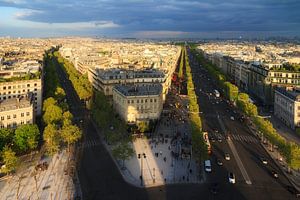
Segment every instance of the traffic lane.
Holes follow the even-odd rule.
[[[243,163],[246,163],[246,169],[250,176],[251,180],[253,180],[253,184],[255,184],[262,187],[281,188],[283,193],[288,193],[284,188],[288,185],[290,185],[288,181],[284,175],[280,171],[276,165],[267,152],[263,148],[260,143],[253,143],[249,144],[244,141],[238,141],[234,140],[233,142],[239,150]],[[240,129],[236,129],[236,125],[238,123],[229,119],[225,118],[224,120],[226,125],[228,126],[229,131],[233,134],[237,134],[235,130],[238,130],[238,134],[244,135],[250,135],[243,129],[247,129],[244,127],[240,127]],[[280,177],[278,180],[271,176],[271,170],[276,170]],[[268,163],[267,165],[263,164],[261,160],[261,156],[267,159]]]
[[[78,170],[79,177],[83,195],[83,199],[97,199],[101,198],[105,199],[109,198],[116,199],[121,199],[121,197],[125,199],[138,198],[143,198],[147,199],[147,194],[145,190],[140,188],[137,188],[126,183],[120,173],[117,167],[110,156],[106,149],[102,143],[92,147],[87,147],[83,149],[83,153],[81,159],[81,164]],[[89,140],[100,140],[92,124],[90,122],[87,127],[86,138]]]

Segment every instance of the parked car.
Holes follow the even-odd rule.
[[[231,172],[229,172],[228,175],[229,183],[235,184],[236,180],[235,179],[235,175]]]
[[[224,159],[229,161],[230,160],[230,156],[229,153],[225,153],[224,157],[226,158]]]

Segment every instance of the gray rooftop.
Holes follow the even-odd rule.
[[[295,101],[299,101],[300,103],[300,88],[287,89],[283,87],[277,87],[275,90],[286,96],[291,99]]]
[[[29,107],[31,106],[31,102],[29,98],[23,97],[19,98],[15,98],[3,100],[0,101],[0,112],[2,112],[12,110],[16,110],[16,109]]]
[[[156,84],[152,85],[118,85],[113,88],[125,96],[143,96],[160,95],[162,92],[162,85],[160,84]]]
[[[121,79],[146,78],[162,78],[165,76],[164,72],[157,70],[140,70],[134,71],[136,70],[114,69],[110,69],[108,70],[99,70],[98,72],[99,76],[103,79]]]

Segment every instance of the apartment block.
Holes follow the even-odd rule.
[[[136,123],[142,121],[149,122],[151,120],[155,120],[159,118],[163,108],[162,88],[161,84],[157,84],[153,85],[149,85],[145,86],[139,85],[118,85],[113,88],[113,102],[114,108],[119,114],[124,121],[128,123]]]
[[[281,87],[277,87],[275,90],[274,112],[274,114],[288,126],[294,129],[297,127],[300,127],[300,88],[296,88],[290,87],[292,88],[286,87],[288,88]]]
[[[33,103],[31,97],[29,97],[30,95],[29,96],[17,98],[2,100],[0,100],[0,117],[1,121],[0,122],[0,128],[15,128],[20,125],[25,124],[30,124],[34,123],[34,116],[35,116],[33,107]]]

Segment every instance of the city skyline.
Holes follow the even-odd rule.
[[[53,1],[46,2],[38,1],[14,0],[4,0],[0,2],[0,11],[2,15],[0,36],[25,37],[47,37],[70,36],[96,36],[119,37],[154,38],[211,38],[218,37],[223,38],[246,37],[295,36],[299,36],[300,30],[300,16],[297,11],[300,9],[300,2],[293,0],[281,1],[283,0],[265,0],[261,1],[255,0],[251,0],[246,3],[240,0],[232,0],[224,2],[219,0],[209,1],[205,0],[197,1],[176,1],[165,0],[158,3],[154,1],[131,0],[117,1],[63,1],[65,2]]]

